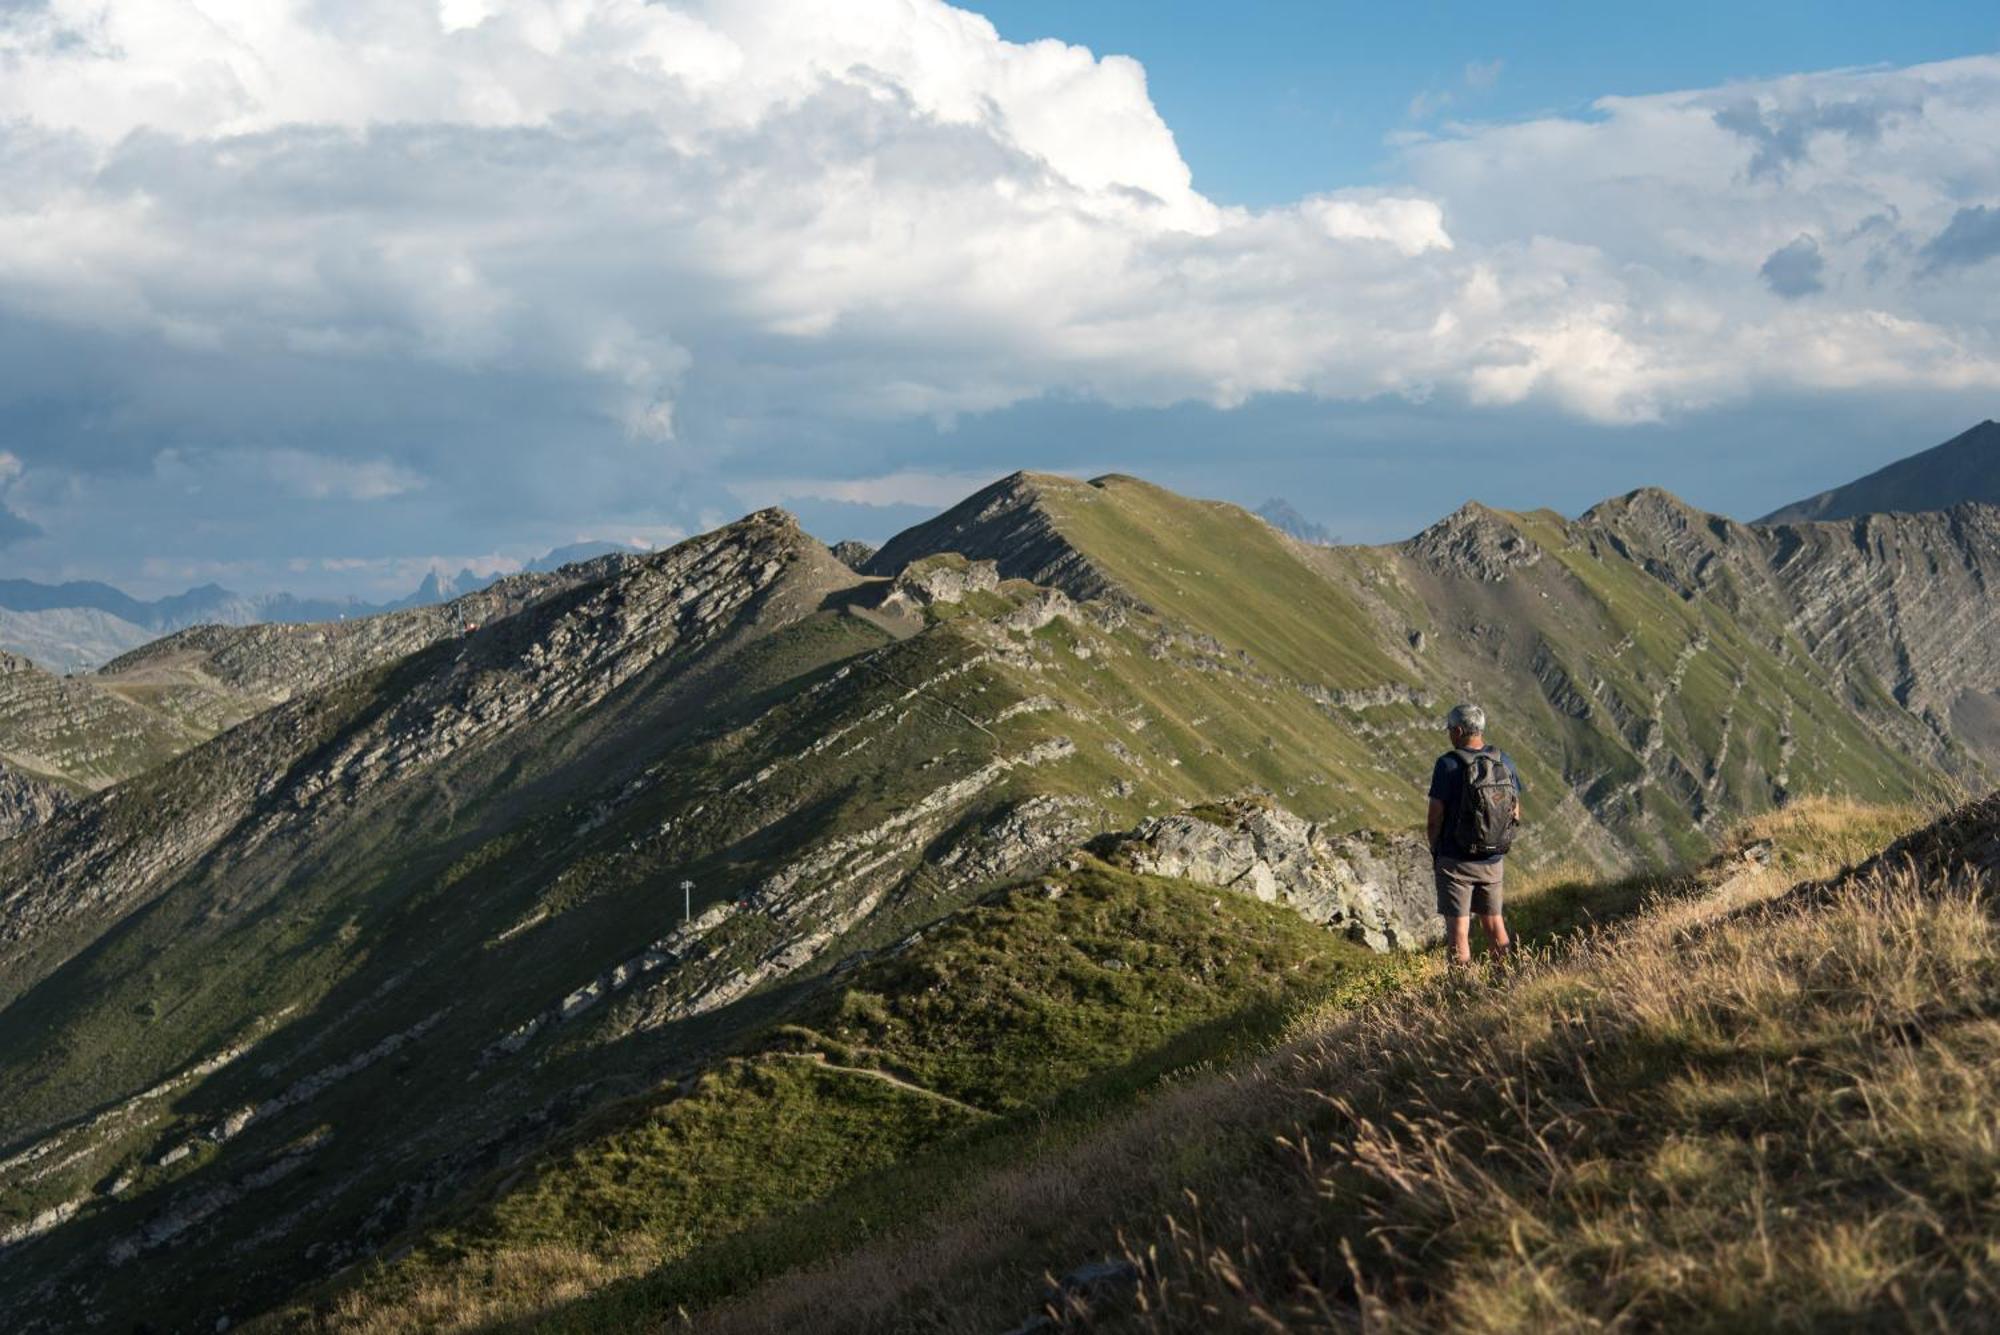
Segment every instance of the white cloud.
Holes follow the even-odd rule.
[[[1309,216],[1315,216],[1330,238],[1387,241],[1404,256],[1416,256],[1430,250],[1451,250],[1452,242],[1444,228],[1442,208],[1429,199],[1385,197],[1372,200],[1342,199],[1307,200],[1300,208]]]
[[[1496,57],[1488,60],[1468,62],[1464,68],[1463,75],[1465,84],[1468,88],[1476,90],[1486,90],[1495,86],[1498,82],[1506,62],[1501,58]]]
[[[2000,266],[1967,261],[1937,279],[1938,253],[1974,256],[2000,192],[2000,62],[1986,57],[1902,70],[1824,73],[1597,104],[1590,118],[1453,128],[1402,147],[1400,184],[1250,211],[1202,197],[1134,62],[1058,42],[1004,43],[984,19],[931,0],[483,0],[330,6],[296,0],[50,0],[0,14],[0,314],[157,346],[212,372],[201,404],[137,370],[122,390],[133,441],[149,440],[146,414],[241,441],[268,407],[256,380],[270,365],[436,378],[437,400],[562,403],[605,424],[603,438],[549,445],[578,459],[607,441],[723,475],[747,439],[784,440],[800,420],[950,419],[1056,393],[1124,405],[1239,404],[1256,394],[1458,396],[1475,403],[1547,403],[1594,422],[1643,422],[1767,390],[2000,386],[1992,313]],[[362,501],[398,496],[453,470],[504,474],[514,462],[449,431],[401,442],[388,461],[363,396],[329,389],[323,414],[355,413],[354,445],[263,452],[257,475],[295,495]],[[767,483],[824,499],[945,498],[920,472],[857,481]],[[1771,288],[1769,259],[1804,235],[1817,245],[1811,302]],[[1469,89],[1498,79],[1498,60],[1465,67]],[[841,460],[800,459],[798,477],[840,472]]]
[[[382,500],[415,490],[423,486],[423,479],[407,469],[385,459],[345,459],[279,447],[244,455],[224,456],[227,466],[234,464],[265,476],[287,496],[301,499],[369,501]]]

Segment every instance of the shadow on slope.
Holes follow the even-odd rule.
[[[1842,803],[1782,815],[1618,924],[1590,930],[1504,974],[1435,979],[1374,1006],[1308,1018],[1283,1049],[1229,1076],[1188,1081],[1074,1145],[990,1175],[949,1208],[823,1266],[802,1269],[695,1320],[697,1330],[990,1331],[1011,1328],[1041,1307],[1049,1330],[1347,1329],[1364,1319],[1385,1329],[1578,1329],[1623,1321],[1642,1327],[1776,1328],[1845,1323],[1976,1325],[1990,1319],[1999,1217],[1991,1190],[2000,1133],[2000,945],[1991,898],[2000,857],[2000,794],[1830,881],[1821,878],[1881,847],[1882,819]],[[1044,1278],[1105,1257],[1125,1284],[1044,1294]]]
[[[992,1169],[1136,1096],[1171,1069],[1219,1059],[1270,1037],[1301,1004],[1352,1001],[1411,971],[1410,959],[1374,955],[1279,909],[1241,896],[1130,874],[1084,858],[1074,868],[997,894],[795,1000],[784,1023],[687,1082],[599,1114],[528,1166],[487,1183],[476,1205],[317,1309],[286,1312],[277,1323],[338,1330],[399,1330],[412,1321],[455,1329],[548,1307],[551,1301],[663,1266],[637,1287],[612,1293],[581,1320],[590,1328],[717,1297],[909,1218],[913,1203],[947,1201],[973,1164]]]

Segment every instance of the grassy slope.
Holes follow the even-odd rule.
[[[1320,575],[1276,529],[1230,504],[1189,499],[1134,478],[1114,474],[1085,485],[1051,477],[1037,480],[1063,534],[1120,585],[1149,605],[1252,656],[1273,672],[1337,689],[1411,681],[1412,674],[1365,631],[1369,624],[1350,593]]]
[[[1642,1327],[1756,1329],[1841,1322],[1978,1324],[1992,1312],[2000,1065],[2000,945],[1990,897],[1934,866],[1924,876],[1869,875],[1816,892],[1786,888],[1861,860],[1914,818],[1908,811],[1813,802],[1751,824],[1733,848],[1775,847],[1766,864],[1733,855],[1690,877],[1603,887],[1553,886],[1522,901],[1523,917],[1570,921],[1587,900],[1603,913],[1639,906],[1626,921],[1554,943],[1517,971],[1468,983],[1437,976],[1360,1010],[1330,1007],[1300,1018],[1284,1046],[1229,1075],[1184,1081],[1129,1115],[1037,1159],[996,1168],[947,1207],[697,1317],[698,1330],[971,1331],[1007,1328],[1036,1310],[1044,1276],[1121,1253],[1143,1267],[1147,1314],[1105,1300],[1088,1329],[1347,1329],[1361,1303],[1384,1329],[1583,1329],[1621,1320]],[[1985,804],[1983,857],[2000,864],[2000,798]]]
[[[1408,971],[1408,962],[1373,955],[1307,925],[1288,911],[1174,882],[1132,876],[1089,861],[955,914],[908,947],[842,976],[746,1050],[714,1066],[689,1087],[627,1104],[595,1119],[525,1172],[489,1186],[486,1202],[428,1236],[404,1260],[363,1277],[362,1287],[326,1304],[322,1322],[298,1311],[285,1320],[345,1330],[397,1329],[416,1316],[455,1326],[540,1307],[628,1272],[655,1272],[579,1320],[586,1327],[740,1285],[906,1219],[911,1199],[940,1196],[971,1162],[997,1163],[1050,1134],[1049,1126],[1127,1101],[1168,1068],[1233,1052],[1301,1005],[1359,996]],[[742,1236],[752,1225],[825,1198],[825,1226],[802,1232],[786,1220]],[[867,1176],[901,1159],[898,1189],[886,1195]]]
[[[1162,1071],[1228,1060],[1293,1029],[1330,1025],[1382,987],[1422,989],[1430,963],[1362,956],[1279,911],[1172,882],[1126,876],[1087,859],[1078,872],[1048,879],[1067,893],[1050,900],[1034,885],[953,917],[911,949],[850,974],[744,1059],[733,1059],[682,1097],[631,1106],[523,1179],[505,1182],[471,1220],[431,1237],[412,1255],[309,1313],[296,1309],[283,1324],[346,1330],[383,1330],[416,1318],[450,1329],[539,1312],[537,1325],[570,1332],[646,1325],[667,1313],[706,1307],[768,1279],[831,1262],[871,1238],[886,1259],[939,1225],[973,1228],[1005,1254],[964,1257],[965,1266],[1031,1277],[1078,1247],[1072,1205],[989,1218],[991,1199],[1036,1160],[1056,1179],[1104,1145],[1103,1122],[1144,1097]],[[1914,819],[1904,810],[1812,802],[1753,824],[1732,845],[1766,850],[1770,886],[1832,869],[1879,845]],[[1595,920],[1619,921],[1670,888],[1681,894],[1719,879],[1713,869],[1687,882],[1640,876],[1610,884],[1554,877],[1522,894],[1515,925],[1529,942],[1553,942]],[[1262,1137],[1238,1127],[1218,1139],[1179,1128],[1146,1150],[1114,1147],[1105,1162],[1128,1167],[1136,1159],[1207,1188],[1262,1156]],[[849,1152],[838,1143],[858,1095],[885,1106]],[[879,1071],[908,1082],[902,1101],[857,1073]],[[1170,1106],[1205,1086],[1185,1077],[1164,1097]],[[915,1330],[939,1317],[934,1305],[903,1312]],[[870,1329],[884,1314],[869,1307],[853,1328]]]
[[[1351,825],[1399,826],[1439,747],[1436,719],[1446,702],[1468,693],[1490,705],[1496,739],[1517,758],[1531,789],[1525,863],[1577,858],[1602,865],[1680,866],[1703,856],[1728,822],[1770,808],[1787,793],[1830,793],[1893,802],[1927,791],[1927,771],[1863,717],[1898,714],[1881,683],[1861,681],[1858,695],[1800,645],[1765,586],[1687,600],[1648,567],[1649,552],[1610,540],[1606,528],[1544,512],[1476,511],[1495,534],[1515,535],[1540,557],[1499,581],[1437,574],[1407,547],[1302,549],[1236,506],[1184,498],[1136,479],[1114,475],[1088,483],[1040,475],[1027,480],[1058,531],[1104,575],[1159,615],[1134,621],[1158,641],[1183,631],[1205,639],[1234,700],[1222,717],[1265,711],[1243,752],[1269,751],[1275,789],[1307,814]],[[1210,716],[1192,708],[1164,713],[1183,722]],[[1171,701],[1183,688],[1178,678],[1162,693]],[[1557,698],[1565,678],[1577,698]]]

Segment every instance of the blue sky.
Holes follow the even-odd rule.
[[[1637,95],[1842,67],[1915,64],[2000,48],[2000,10],[1991,4],[1773,3],[1581,4],[1371,4],[1269,0],[1232,6],[1176,0],[1092,0],[1082,4],[1035,0],[994,0],[975,6],[1009,39],[1026,42],[1049,35],[1142,60],[1151,92],[1194,172],[1195,187],[1225,202],[1270,206],[1325,188],[1394,179],[1395,161],[1385,147],[1393,135],[1451,120],[1516,120],[1544,114],[1588,115],[1591,102],[1608,94]]]
[[[2000,21],[1974,6],[1677,6],[1662,19],[1618,7],[1450,7],[1002,3],[977,14],[933,0],[446,0],[0,0],[0,538],[0,574],[109,580],[150,595],[213,579],[241,590],[397,596],[433,569],[502,571],[573,540],[667,542],[769,503],[790,506],[821,536],[881,539],[1013,468],[1130,473],[1252,506],[1276,494],[1355,542],[1400,539],[1467,500],[1572,512],[1643,483],[1749,518],[2000,415]]]

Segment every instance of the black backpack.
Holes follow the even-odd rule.
[[[1463,856],[1477,858],[1507,853],[1517,832],[1518,787],[1511,771],[1496,751],[1475,752],[1460,747],[1453,752],[1461,761],[1463,775],[1453,816],[1452,834]]]

